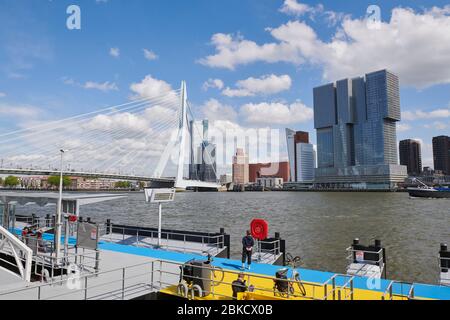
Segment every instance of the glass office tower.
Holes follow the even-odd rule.
[[[398,165],[396,122],[401,121],[400,108],[399,81],[397,76],[386,70],[382,70],[353,79],[346,79],[322,86],[314,89],[314,100],[315,128],[317,132],[318,164],[315,176],[316,187],[333,188],[368,189],[393,189],[399,182],[403,182],[407,175],[405,167]]]
[[[315,153],[314,146],[309,143],[309,132],[297,131],[286,129],[287,145],[289,159],[290,175],[290,182],[308,183],[312,183],[314,179],[315,161]]]

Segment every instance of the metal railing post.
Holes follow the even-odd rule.
[[[154,286],[154,261],[152,261],[151,266],[151,287],[153,290]]]
[[[393,282],[389,289],[390,299],[388,300],[393,300]]]
[[[139,235],[139,230],[137,230],[137,240],[138,248],[140,244]]]
[[[353,279],[352,279],[350,284],[351,292],[351,300],[354,300],[354,286]]]
[[[85,280],[85,293],[84,300],[88,300],[88,278],[86,275]]]
[[[96,250],[95,261],[95,266],[94,268],[98,273],[100,261],[100,250]]]
[[[161,291],[162,287],[162,260],[160,260],[160,264],[159,273],[160,274],[159,281],[159,288]]]
[[[124,300],[125,296],[125,274],[126,272],[124,267],[122,270],[122,300]]]
[[[333,300],[336,300],[336,279],[335,276],[332,280]]]

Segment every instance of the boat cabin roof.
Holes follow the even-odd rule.
[[[35,192],[37,193],[23,191],[3,192],[0,191],[0,204],[17,204],[22,205],[35,204],[40,206],[55,205],[57,204],[59,198],[59,194],[55,192]],[[129,196],[125,194],[107,194],[87,193],[83,194],[81,193],[64,193],[62,197],[63,202],[75,204],[76,207],[84,205],[91,204],[124,198]]]

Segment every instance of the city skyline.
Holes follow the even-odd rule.
[[[433,167],[432,137],[448,134],[450,126],[450,72],[447,61],[437,58],[450,56],[448,22],[450,18],[444,1],[421,1],[411,4],[406,1],[378,1],[381,12],[381,30],[370,28],[366,22],[368,2],[362,1],[355,5],[325,1],[230,1],[212,8],[200,0],[195,8],[189,4],[164,2],[140,3],[146,8],[124,5],[119,1],[93,1],[78,3],[81,10],[81,30],[68,30],[66,25],[68,1],[50,2],[39,5],[22,1],[7,1],[2,3],[0,13],[2,46],[0,52],[0,107],[2,134],[31,125],[91,111],[170,88],[178,88],[180,80],[187,80],[194,111],[198,118],[208,118],[211,122],[210,135],[231,127],[242,133],[249,128],[276,128],[283,132],[286,126],[313,133],[313,88],[331,82],[386,68],[399,75],[402,101],[402,120],[399,124],[397,142],[409,138],[422,141],[423,166]],[[280,134],[281,160],[288,160],[285,138]],[[422,31],[418,37],[400,26],[413,24]],[[162,17],[176,8],[178,12],[172,21],[163,21]],[[438,48],[426,45],[428,40],[443,44]],[[139,36],[132,39],[127,36],[139,30]],[[419,48],[417,55],[411,55],[411,48]],[[316,135],[311,135],[311,143],[317,144]],[[358,49],[359,56],[352,56],[352,49]],[[201,15],[197,12],[207,13],[200,19],[190,19]],[[250,162],[264,162],[264,159],[250,159]],[[441,26],[442,32],[436,30],[435,25]],[[179,35],[180,24],[185,31]],[[374,53],[380,58],[372,59]],[[234,19],[225,19],[233,14]]]

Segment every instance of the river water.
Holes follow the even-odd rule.
[[[222,226],[231,236],[233,258],[239,257],[241,248],[240,240],[254,217],[268,220],[270,233],[280,232],[287,244],[287,251],[302,257],[304,263],[302,267],[326,271],[346,273],[346,249],[357,236],[364,243],[372,243],[374,239],[380,239],[386,248],[388,279],[428,283],[438,283],[439,274],[438,261],[438,250],[441,242],[450,242],[450,200],[438,200],[410,199],[407,193],[333,193],[291,192],[248,192],[246,193],[177,193],[175,202],[163,204],[163,228],[183,230],[217,232]],[[128,198],[82,207],[81,216],[90,217],[97,222],[105,222],[107,218],[112,218],[112,223],[156,227],[158,222],[158,211],[156,206],[145,203],[143,193],[131,193]],[[54,213],[54,208],[38,208],[31,205],[24,208],[18,208],[17,213],[50,213]]]

